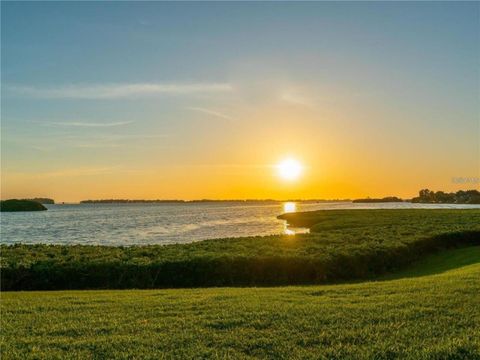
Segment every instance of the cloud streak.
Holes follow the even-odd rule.
[[[197,107],[189,107],[188,109],[206,114],[223,119],[231,121],[235,120],[233,118],[227,115],[217,111],[205,108]]]
[[[15,93],[31,97],[38,98],[69,99],[108,99],[133,98],[149,96],[170,95],[189,95],[209,93],[223,93],[230,92],[234,89],[230,84],[226,83],[133,83],[129,84],[104,84],[74,85],[51,87],[19,86],[10,86],[7,88]]]
[[[29,172],[13,172],[12,175],[19,176],[33,176],[36,178],[47,178],[66,177],[93,176],[111,173],[122,169],[118,164],[114,166],[102,167],[84,167],[61,169],[53,171],[31,173]]]
[[[298,105],[308,107],[312,107],[313,105],[311,100],[304,95],[298,92],[292,91],[285,91],[280,95],[280,99],[283,101],[293,105]]]
[[[43,124],[48,126],[69,127],[113,127],[125,125],[133,123],[133,121],[123,121],[121,122],[100,123],[82,122],[44,122]]]

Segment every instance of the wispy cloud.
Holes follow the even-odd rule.
[[[123,121],[121,122],[100,123],[84,122],[44,122],[43,125],[51,126],[66,127],[113,127],[125,125],[133,123],[133,121]]]
[[[29,172],[13,172],[10,174],[17,176],[33,176],[37,178],[46,178],[67,177],[90,176],[106,174],[121,170],[121,166],[115,165],[117,166],[99,167],[87,167],[69,168],[56,170],[52,171],[31,173]]]
[[[164,139],[171,136],[168,134],[123,134],[125,135],[117,134],[96,134],[87,136],[81,135],[68,135],[61,137],[64,141],[64,146],[69,146],[77,148],[116,148],[128,146],[146,146],[146,145],[150,139]]]
[[[83,139],[87,138],[90,139],[94,139],[102,141],[113,141],[117,140],[121,141],[126,140],[131,140],[159,139],[171,137],[171,134],[96,134],[85,136],[87,135],[73,135],[62,135],[62,138],[74,140],[79,139]]]
[[[171,134],[111,134],[97,133],[93,134],[89,133],[75,134],[62,132],[49,134],[40,137],[36,135],[24,135],[4,137],[4,141],[13,144],[38,151],[47,152],[52,152],[67,148],[92,149],[125,148],[126,146],[133,147],[144,147],[153,142],[159,144],[157,140],[169,138]]]
[[[227,83],[133,83],[129,84],[90,84],[86,85],[82,84],[52,87],[18,86],[8,86],[9,90],[19,94],[37,98],[96,99],[106,99],[129,98],[160,95],[185,95],[209,93],[221,93],[233,91],[233,87]]]
[[[215,164],[209,163],[211,164],[181,164],[177,166],[197,167],[216,168],[249,168],[251,169],[256,168],[260,169],[277,167],[276,166],[278,165],[270,164],[247,164],[233,163],[229,164],[225,163]]]
[[[302,106],[311,107],[313,106],[311,99],[308,98],[303,94],[299,92],[288,90],[280,94],[280,99],[283,101],[293,105],[298,105]]]
[[[133,134],[121,135],[107,135],[95,136],[91,136],[87,138],[83,137],[69,136],[65,137],[66,139],[71,141],[71,145],[76,148],[82,148],[86,149],[91,148],[114,148],[125,147],[125,142],[129,142],[129,145],[136,144],[145,145],[146,141],[150,139],[164,139],[171,136],[167,134],[147,135],[137,135]]]
[[[99,144],[91,143],[81,143],[83,144],[77,144],[72,146],[75,148],[93,149],[102,148],[118,148],[121,146],[118,144],[109,144],[97,143]]]
[[[231,121],[235,120],[231,117],[225,114],[215,110],[205,108],[197,107],[189,107],[188,109],[206,114],[216,117]]]

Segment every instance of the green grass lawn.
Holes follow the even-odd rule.
[[[423,259],[407,269],[377,281],[352,284],[262,288],[215,288],[193,289],[71,291],[39,292],[3,292],[1,302],[1,341],[2,359],[76,359],[80,358],[103,359],[237,358],[326,359],[480,359],[480,246],[443,251]]]
[[[480,245],[480,209],[458,210],[342,210],[287,214],[282,217],[295,226],[311,226],[311,234],[288,236],[274,236],[211,240],[189,244],[162,246],[134,246],[130,247],[21,245],[1,247],[2,290],[13,290],[132,288],[281,285],[332,283],[346,280],[371,278],[385,273],[397,271],[415,260],[444,248],[471,245]]]

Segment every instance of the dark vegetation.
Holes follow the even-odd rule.
[[[276,204],[284,202],[318,203],[321,202],[349,202],[350,200],[345,200],[333,199],[329,200],[321,199],[311,199],[307,200],[295,199],[284,200],[264,199],[241,199],[219,200],[209,199],[189,200],[167,199],[156,199],[152,200],[140,199],[100,199],[96,200],[83,200],[79,203],[86,204],[118,204],[141,203],[177,203],[181,204],[202,203],[230,203],[251,204],[249,203],[258,204]]]
[[[402,202],[404,201],[400,198],[393,196],[389,197],[379,198],[372,198],[356,199],[351,202],[355,203],[376,203],[395,202]]]
[[[40,203],[36,201],[28,200],[23,200],[12,199],[8,200],[0,201],[0,212],[9,212],[32,211],[41,211],[48,209]]]
[[[97,200],[83,200],[79,202],[82,204],[118,204],[139,203],[185,203],[185,201],[183,200],[153,200],[131,199],[99,199]]]
[[[1,247],[1,290],[68,289],[197,287],[202,286],[243,286],[329,283],[347,280],[369,278],[400,269],[427,254],[446,248],[480,244],[480,210],[410,210],[340,210],[285,214],[280,217],[294,226],[311,227],[311,234],[288,236],[274,236],[211,240],[182,245],[117,247],[93,246],[14,245]]]
[[[83,200],[79,203],[88,204],[106,204],[151,203],[183,203],[187,204],[192,203],[239,203],[243,204],[254,203],[275,203],[288,202],[311,203],[334,202],[349,202],[352,200],[346,199],[332,199],[328,200],[322,199],[310,199],[306,200],[298,199],[281,200],[267,199],[248,199],[244,200],[238,199],[224,200],[202,199],[198,200],[158,199],[154,200],[136,199],[100,199],[96,200]],[[463,204],[480,204],[480,192],[476,190],[459,191],[455,193],[446,193],[442,191],[432,191],[424,189],[419,192],[419,196],[409,200],[414,203],[440,203]],[[394,196],[380,198],[369,198],[356,199],[351,202],[355,203],[375,203],[398,202],[410,201]]]
[[[423,189],[419,191],[419,196],[415,197],[410,200],[413,203],[434,203],[457,204],[480,204],[480,192],[476,190],[457,191],[456,193],[446,193],[442,191],[431,191],[427,189]],[[370,198],[356,199],[351,202],[355,203],[374,203],[397,202],[402,202],[405,200],[394,196],[379,198]]]
[[[476,190],[458,191],[455,193],[446,193],[442,191],[431,191],[427,189],[424,189],[419,192],[419,196],[412,199],[411,198],[411,202],[416,203],[435,203],[458,204],[480,204],[480,191]]]
[[[26,200],[38,202],[42,204],[55,204],[55,201],[53,199],[47,198],[33,198],[31,199],[24,199]]]
[[[20,359],[223,359],[388,360],[392,359],[417,360],[480,360],[480,246],[442,251],[408,267],[405,272],[395,273],[387,280],[335,285],[262,288],[225,288],[24,292],[2,292],[0,326],[0,352],[5,360]]]

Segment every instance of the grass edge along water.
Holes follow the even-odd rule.
[[[281,215],[291,224],[311,227],[311,234],[288,236],[274,236],[211,240],[183,245],[115,247],[92,246],[26,245],[2,246],[1,290],[112,289],[229,286],[267,286],[332,283],[372,278],[401,269],[424,256],[447,248],[480,245],[480,210],[349,210],[319,211]]]

